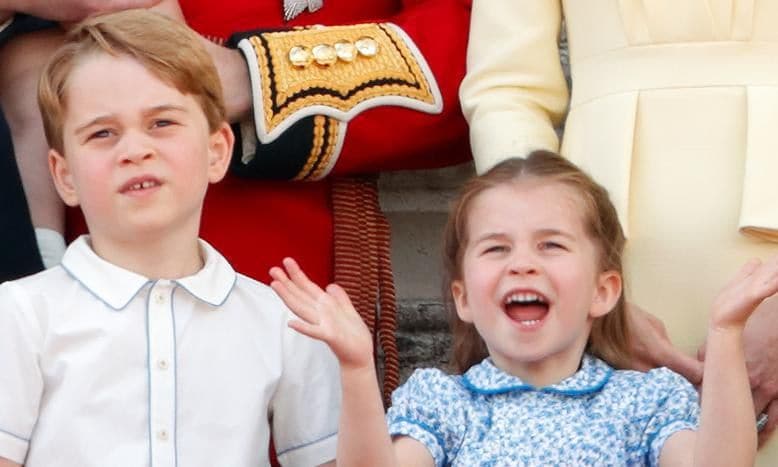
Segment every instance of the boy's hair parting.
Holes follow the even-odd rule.
[[[221,85],[217,71],[199,35],[183,24],[158,13],[140,9],[119,12],[87,19],[70,31],[64,43],[54,54],[42,72],[38,88],[38,100],[43,119],[44,129],[49,146],[63,154],[63,125],[67,104],[67,90],[68,80],[79,61],[98,53],[105,53],[118,57],[124,55],[136,60],[159,79],[183,93],[194,97],[204,112],[212,133],[227,119]]]
[[[464,252],[467,244],[467,224],[473,200],[480,194],[491,188],[506,184],[519,182],[525,178],[537,178],[566,185],[579,193],[585,208],[584,217],[585,227],[600,251],[600,271],[615,271],[623,276],[622,259],[625,237],[616,212],[606,190],[575,165],[557,154],[547,151],[535,151],[525,158],[510,158],[498,164],[482,175],[474,177],[465,184],[453,206],[444,231],[443,247],[444,265],[444,295],[449,314],[453,337],[452,364],[456,372],[464,372],[488,356],[488,350],[483,340],[473,325],[463,321],[457,316],[450,290],[451,283],[463,277],[462,265]],[[629,327],[625,307],[623,291],[611,312],[594,320],[586,350],[617,368],[627,368],[631,360]]]

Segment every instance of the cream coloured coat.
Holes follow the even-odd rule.
[[[778,253],[778,161],[774,148],[778,129],[778,0],[475,0],[468,56],[468,74],[461,88],[462,107],[471,127],[471,144],[479,173],[507,157],[525,155],[533,149],[559,150],[555,129],[566,116],[561,153],[584,168],[609,190],[629,239],[625,258],[628,297],[664,320],[675,344],[692,353],[705,337],[707,312],[717,290],[749,257]],[[568,95],[557,44],[564,17],[569,46],[573,94]],[[778,442],[760,454],[760,465],[778,465]]]

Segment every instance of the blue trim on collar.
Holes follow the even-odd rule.
[[[91,295],[114,311],[122,311],[135,299],[147,285],[156,281],[119,267],[101,258],[94,252],[89,244],[89,236],[83,234],[69,246],[62,261],[61,266],[71,278],[87,290]],[[226,301],[237,283],[237,274],[226,259],[221,254],[205,241],[199,240],[200,248],[204,258],[204,265],[198,272],[190,276],[170,281],[195,298],[213,307],[219,307]]]
[[[599,392],[607,383],[614,371],[606,362],[588,354],[584,354],[580,368],[576,373],[554,385],[538,388],[526,383],[519,378],[509,374],[498,368],[487,358],[477,365],[469,369],[462,377],[462,385],[471,392],[484,395],[494,395],[517,391],[531,391],[569,396],[579,396]]]
[[[0,432],[8,435],[21,441],[29,443],[31,439],[26,438],[6,430],[0,428]]]

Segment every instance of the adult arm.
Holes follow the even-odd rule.
[[[461,115],[457,94],[459,83],[464,75],[465,52],[469,17],[469,2],[465,0],[404,1],[404,8],[396,15],[360,25],[368,35],[394,34],[373,59],[359,57],[352,63],[340,62],[330,67],[297,68],[288,66],[287,47],[277,49],[272,61],[264,60],[267,50],[260,50],[262,41],[274,39],[272,31],[252,31],[235,35],[238,40],[255,38],[255,42],[240,48],[243,59],[236,61],[236,52],[211,48],[224,84],[229,114],[233,122],[249,115],[254,126],[241,126],[244,150],[240,155],[244,166],[232,167],[248,177],[280,179],[319,179],[331,175],[345,175],[386,170],[439,167],[465,161],[469,158],[466,141],[466,123]],[[342,25],[328,25],[314,31],[297,29],[284,32],[290,42],[312,46],[319,42],[335,42],[339,37],[349,38],[351,33],[342,29]],[[320,101],[313,95],[285,100],[274,109],[268,102],[270,92],[290,96],[282,87],[291,82],[303,90],[327,83],[333,87],[318,95],[341,96]],[[405,63],[415,72],[402,75],[390,63]],[[305,81],[306,70],[316,69],[316,81]],[[384,58],[394,56],[395,62]]]
[[[526,155],[534,149],[558,150],[558,138],[553,128],[561,122],[568,104],[568,92],[560,61],[558,46],[562,17],[560,0],[474,0],[467,56],[467,73],[460,90],[463,112],[470,125],[470,138],[477,171],[481,174],[505,158]]]
[[[133,8],[147,8],[157,4],[161,0],[29,0],[0,0],[0,24],[14,13],[23,13],[42,18],[59,21],[78,21],[89,16]]]

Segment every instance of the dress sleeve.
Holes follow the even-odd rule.
[[[694,387],[680,375],[666,368],[651,370],[646,376],[646,381],[640,390],[644,398],[648,398],[652,403],[645,407],[646,412],[637,414],[639,420],[645,420],[645,425],[641,442],[643,446],[643,452],[647,453],[647,464],[651,466],[658,466],[662,447],[669,437],[678,431],[687,430],[696,430],[699,422],[699,400],[698,395]]]
[[[326,345],[288,328],[284,323],[283,354],[283,374],[271,403],[272,432],[277,455],[281,465],[307,467],[322,464],[335,459],[341,394],[338,364],[334,355]],[[290,320],[291,312],[287,311]]]
[[[253,127],[241,125],[241,154],[234,158],[233,172],[247,177],[276,179],[317,180],[333,175],[351,175],[385,170],[441,167],[469,160],[466,123],[461,113],[457,92],[465,70],[465,58],[470,2],[465,0],[426,0],[404,2],[397,14],[368,23],[251,31],[236,34],[231,40],[243,53],[248,65],[253,95]],[[343,55],[330,56],[338,44]]]
[[[0,456],[20,464],[24,462],[29,447],[31,435],[38,418],[39,406],[43,388],[43,380],[39,365],[40,351],[43,339],[41,327],[30,301],[16,284],[8,282],[0,286],[0,389],[0,447]]]
[[[450,464],[463,440],[467,427],[467,411],[465,402],[467,395],[455,378],[435,369],[416,370],[408,381],[395,391],[392,396],[392,405],[386,416],[390,436],[408,436],[424,444],[430,452],[438,467]]]
[[[470,125],[471,145],[478,173],[482,173],[504,159],[517,156],[523,157],[533,150],[542,149],[557,151],[559,143],[554,127],[561,122],[568,104],[568,90],[560,62],[558,43],[562,19],[560,0],[473,0],[470,36],[467,53],[467,73],[460,90],[463,112]]]

